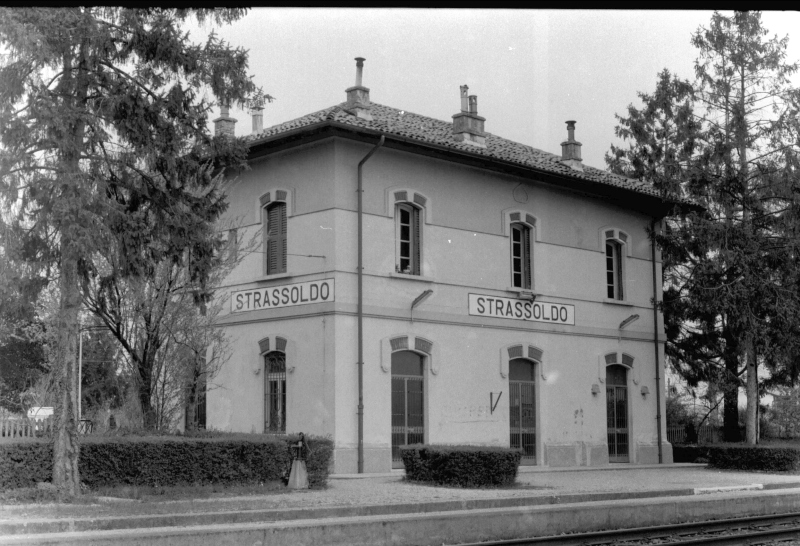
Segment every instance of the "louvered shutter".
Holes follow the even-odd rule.
[[[526,227],[521,230],[523,235],[523,243],[524,247],[522,255],[523,259],[524,287],[526,289],[532,289],[531,274],[531,256],[530,235],[531,229]]]
[[[421,258],[421,245],[420,212],[416,207],[412,207],[413,215],[413,251],[414,255],[412,271],[414,275],[421,275],[421,270],[420,262]]]
[[[286,272],[287,268],[287,255],[288,251],[287,240],[287,225],[286,204],[282,202],[279,207],[280,212],[279,223],[280,233],[278,237],[280,242],[279,255],[279,272]]]
[[[285,272],[287,264],[287,228],[286,207],[286,203],[275,203],[267,209],[267,274],[273,274]]]

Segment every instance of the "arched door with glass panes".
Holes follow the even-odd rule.
[[[536,430],[535,391],[535,365],[532,361],[521,358],[509,360],[509,396],[510,418],[510,447],[524,450],[521,464],[536,464]]]
[[[616,364],[606,367],[607,430],[609,457],[609,462],[629,462],[628,394],[627,379],[627,369],[623,366]]]
[[[392,384],[391,402],[392,412],[391,430],[392,444],[392,463],[394,468],[402,468],[403,464],[400,455],[400,446],[424,442],[424,358],[420,355],[411,351],[399,351],[392,354],[391,360]]]
[[[264,355],[265,371],[265,393],[264,432],[274,434],[284,434],[286,430],[286,368],[285,353],[278,351],[273,351]]]

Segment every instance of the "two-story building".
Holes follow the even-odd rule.
[[[362,59],[358,60],[356,85],[346,90],[346,102],[263,130],[257,117],[249,140],[251,169],[228,184],[229,220],[237,226],[233,240],[261,239],[228,278],[221,292],[229,299],[222,321],[234,341],[234,351],[207,394],[207,425],[220,430],[276,433],[301,432],[334,438],[334,473],[383,472],[399,465],[398,446],[414,443],[514,446],[524,450],[523,463],[556,466],[672,462],[671,447],[665,435],[663,384],[663,323],[652,301],[661,297],[661,264],[647,232],[679,203],[664,201],[651,186],[583,165],[571,121],[559,156],[489,134],[465,85],[451,123],[370,102],[369,90],[361,84]],[[215,122],[218,131],[232,133],[234,121],[225,110]]]

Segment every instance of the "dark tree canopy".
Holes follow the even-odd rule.
[[[758,396],[758,365],[768,365],[774,379],[796,377],[797,342],[793,340],[800,313],[798,294],[798,206],[800,141],[797,132],[798,92],[787,79],[799,66],[785,61],[787,39],[769,38],[757,12],[737,12],[731,17],[714,12],[708,27],[700,27],[691,40],[698,50],[694,85],[671,78],[667,70],[660,74],[655,94],[640,94],[644,108],[629,107],[627,118],[619,117],[618,135],[631,142],[627,150],[614,147],[606,158],[610,168],[620,173],[652,181],[668,197],[688,197],[705,206],[705,212],[669,220],[656,238],[664,254],[664,312],[668,338],[667,355],[691,386],[705,380],[720,385],[724,395],[725,440],[738,440],[738,390],[746,377],[748,398],[748,441],[755,441],[755,419]]]
[[[255,89],[247,70],[247,52],[220,41],[213,33],[201,43],[194,43],[179,25],[190,17],[223,25],[240,17],[243,9],[205,10],[81,7],[60,9],[48,8],[4,9],[0,12],[0,44],[8,52],[0,69],[0,189],[19,253],[13,257],[37,266],[39,276],[48,265],[56,272],[61,301],[56,330],[55,360],[60,364],[55,448],[54,483],[68,494],[78,494],[77,462],[78,448],[75,422],[76,358],[81,286],[97,275],[133,277],[147,273],[154,261],[170,260],[187,266],[200,299],[208,298],[205,287],[214,247],[220,245],[211,224],[226,208],[214,168],[244,167],[245,148],[237,139],[212,136],[206,124],[213,100],[242,104]],[[114,244],[126,258],[117,271],[98,271],[97,255]]]

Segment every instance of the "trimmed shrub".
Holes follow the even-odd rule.
[[[36,487],[37,482],[50,482],[52,478],[52,447],[48,439],[30,439],[16,442],[6,441],[0,443],[0,489],[8,489],[26,487]]]
[[[424,482],[461,487],[478,487],[511,485],[515,481],[522,453],[517,449],[477,446],[455,446],[411,445],[400,450],[406,473],[406,479],[410,481]]]
[[[800,470],[800,447],[775,447],[758,445],[754,446],[745,445],[723,446],[708,446],[709,466],[714,468],[739,470],[783,472]]]
[[[701,446],[689,444],[672,444],[673,456],[673,461],[676,463],[689,463],[702,462],[704,463],[708,461],[708,446]]]
[[[90,487],[125,485],[168,486],[199,484],[253,484],[279,480],[292,464],[289,444],[298,442],[298,436],[275,436],[242,434],[208,438],[123,436],[119,437],[81,437],[79,468],[82,481]],[[0,443],[0,488],[4,489],[35,486],[37,482],[50,482],[52,477],[52,444],[46,440],[15,443]],[[307,463],[311,487],[324,487],[327,483],[333,448],[331,439],[319,437],[306,437],[310,448]]]

